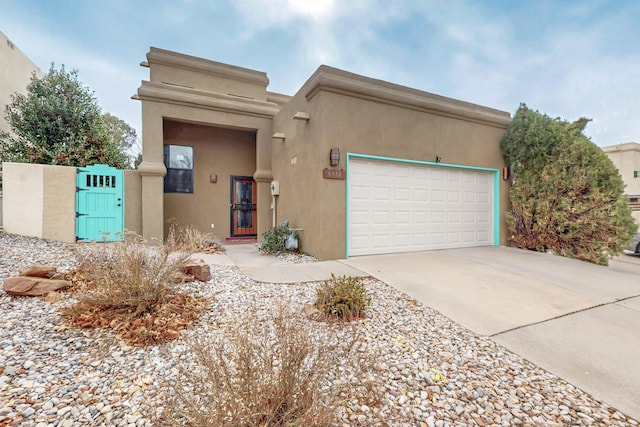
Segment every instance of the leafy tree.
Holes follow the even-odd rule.
[[[16,94],[12,95],[10,104],[6,106],[5,117],[13,132],[0,134],[0,159],[7,161],[74,166],[84,166],[97,163],[102,163],[121,168],[127,167],[128,161],[126,155],[121,152],[118,145],[109,134],[101,115],[101,111],[92,92],[79,82],[76,69],[70,72],[65,71],[64,66],[58,71],[52,65],[48,73],[40,78],[34,74],[25,94]]]
[[[580,259],[607,266],[610,257],[621,253],[636,232],[637,227],[631,215],[631,211],[624,193],[624,185],[617,169],[606,155],[582,133],[589,120],[584,118],[571,123],[528,109],[525,104],[521,104],[501,141],[501,147],[507,163],[511,165],[515,176],[510,192],[512,209],[506,216],[512,243],[518,247],[541,251],[550,250],[561,255]]]
[[[128,153],[128,158],[131,163],[135,163],[136,158],[136,154],[132,153],[132,149],[139,147],[137,134],[136,130],[123,120],[109,113],[105,113],[101,116],[104,122],[108,133],[117,145],[122,153]]]

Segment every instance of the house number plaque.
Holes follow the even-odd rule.
[[[332,179],[345,180],[346,176],[346,172],[343,170],[334,170],[326,168],[324,169],[323,170],[323,178],[326,179]]]

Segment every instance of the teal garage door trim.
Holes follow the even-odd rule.
[[[347,257],[353,256],[456,248],[499,244],[499,173],[497,169],[438,163],[347,153],[347,198],[346,203]]]

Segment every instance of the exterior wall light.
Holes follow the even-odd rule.
[[[273,139],[279,139],[283,141],[285,140],[285,134],[283,133],[274,133],[272,136]]]
[[[440,156],[436,155],[435,162],[436,163],[441,163],[442,159]]]
[[[310,118],[310,117],[309,113],[305,112],[296,112],[293,117],[293,119],[298,120],[308,121]]]
[[[339,147],[332,147],[330,151],[330,164],[331,166],[335,166],[339,165],[340,159],[340,154]]]

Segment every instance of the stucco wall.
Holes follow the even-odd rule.
[[[44,165],[43,170],[42,197],[43,195],[42,238],[67,242],[75,242],[75,228],[76,194],[75,190],[76,182],[76,167]]]
[[[8,233],[43,238],[44,188],[43,184],[44,172],[44,165],[38,165],[3,162],[3,228]]]
[[[230,236],[230,175],[245,176],[252,177],[256,169],[256,132],[178,122],[166,120],[164,124],[164,143],[189,146],[193,147],[194,157],[194,194],[168,193],[164,195],[164,217],[166,222],[172,219],[183,225],[194,225],[203,232],[212,233],[221,240]],[[217,183],[210,182],[210,174],[217,174]],[[170,224],[167,223],[165,229],[165,235]]]
[[[17,163],[3,163],[4,195],[3,207],[4,229],[9,233],[75,243],[75,184],[76,168],[70,167]]]
[[[342,94],[332,90],[319,90],[310,95],[303,88],[276,117],[273,131],[285,133],[285,140],[274,140],[272,148],[274,179],[280,181],[280,195],[277,202],[277,220],[289,219],[292,226],[302,228],[301,249],[322,259],[343,258],[346,254],[346,180],[322,179],[322,169],[346,169],[346,152],[434,162],[437,154],[443,163],[500,169],[505,165],[499,146],[499,142],[509,118],[508,113],[495,112],[501,124],[483,123],[478,119],[456,117],[452,114],[438,114],[425,108],[404,106],[398,103],[367,98],[364,93]],[[500,216],[508,209],[508,185],[500,180]],[[342,161],[338,167],[332,168],[329,163],[329,152],[332,147],[339,147]],[[308,122],[290,119],[298,111],[308,112],[311,118]],[[500,243],[506,245],[506,224],[501,220]],[[446,102],[472,110],[471,106],[452,100]],[[362,79],[376,87],[378,83]],[[405,88],[393,88],[401,93]],[[409,90],[409,94],[413,96],[415,91]],[[386,83],[381,89],[387,90]]]
[[[125,200],[125,211],[124,226],[126,232],[132,232],[142,236],[142,212],[141,208],[142,204],[141,199],[141,178],[139,172],[135,170],[125,170],[124,173],[125,186],[124,190]]]

